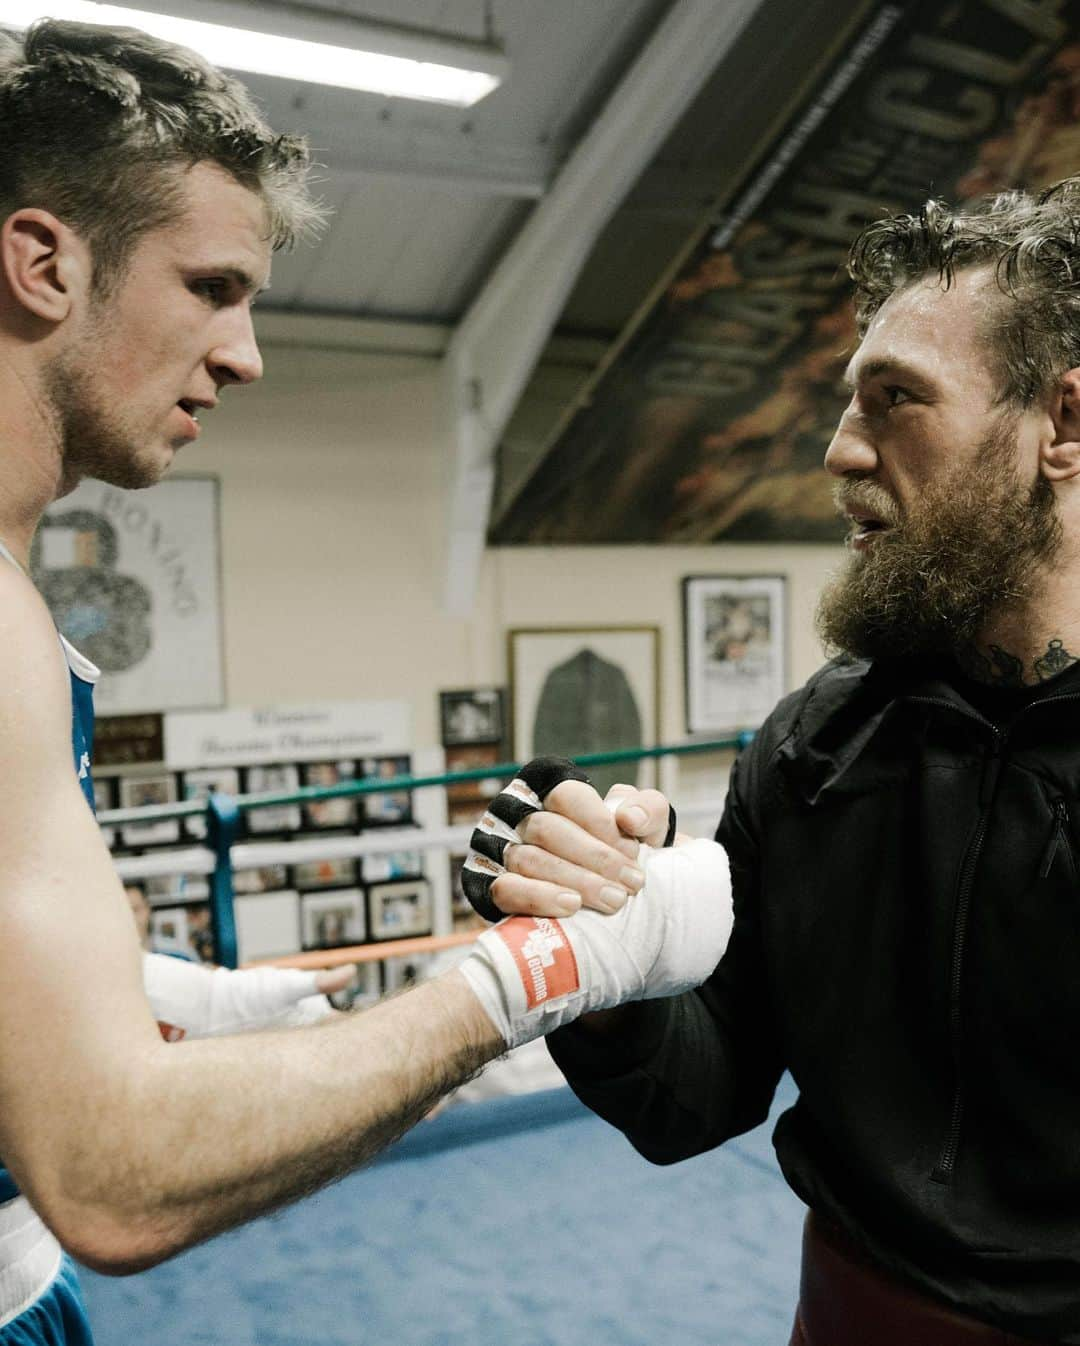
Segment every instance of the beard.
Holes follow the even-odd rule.
[[[888,530],[874,536],[866,551],[853,554],[821,596],[815,625],[828,651],[858,658],[909,656],[955,656],[970,648],[991,617],[1025,601],[1033,593],[1041,569],[1055,558],[1063,545],[1063,530],[1052,485],[1040,474],[1029,489],[1020,479],[1015,452],[1015,420],[1008,418],[978,446],[974,471],[969,464],[923,492],[902,518],[894,501],[877,483],[845,478],[833,491],[839,507],[861,505],[889,524]]]
[[[78,354],[66,353],[56,357],[46,368],[44,374],[44,391],[55,426],[63,462],[63,477],[60,495],[69,493],[85,476],[122,488],[137,489],[153,485],[160,479],[162,470],[149,454],[140,457],[141,440],[134,428],[127,425],[99,393],[92,361],[83,352],[100,349],[99,327],[88,322],[86,334],[78,344]]]

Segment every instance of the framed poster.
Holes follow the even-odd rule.
[[[245,777],[246,792],[253,794],[286,794],[298,790],[300,782],[299,769],[295,764],[256,765],[246,769]],[[245,822],[250,835],[300,830],[301,825],[301,811],[298,804],[285,804],[253,809],[245,814]]]
[[[412,806],[410,792],[405,790],[374,793],[362,796],[363,820],[366,825],[397,825],[411,821]],[[410,775],[411,761],[409,755],[363,758],[361,765],[364,779],[379,779],[388,780],[396,777]]]
[[[103,672],[94,696],[100,715],[221,706],[224,700],[219,563],[218,483],[215,478],[176,477],[145,490],[129,491],[89,479],[46,511],[31,550],[31,572],[61,632]]]
[[[439,692],[441,739],[444,746],[483,743],[499,743],[505,736],[504,689],[488,687]]]
[[[523,628],[508,631],[508,657],[514,757],[519,763],[539,755],[573,756],[655,745],[658,740],[660,695],[658,627],[612,627]],[[651,787],[655,774],[652,762],[628,763],[589,768],[589,775],[601,795],[616,781]]]
[[[122,777],[119,782],[120,807],[135,809],[176,803],[178,798],[176,777],[170,772],[159,772],[154,774]],[[180,839],[180,823],[178,819],[164,819],[125,825],[122,829],[123,844],[130,847],[175,843]]]
[[[692,734],[724,733],[746,728],[756,730],[786,690],[787,646],[786,580],[781,575],[757,576],[690,576],[683,579],[684,644],[687,730]]]
[[[324,829],[356,826],[358,813],[356,798],[343,797],[309,802],[303,806],[307,827]],[[331,787],[352,781],[355,776],[355,764],[351,761],[315,762],[305,764],[302,768],[303,786]]]
[[[372,885],[369,889],[370,917],[370,930],[372,939],[397,939],[429,934],[432,926],[431,897],[430,887],[424,878],[411,881],[401,881]]]
[[[305,895],[302,899],[303,948],[308,949],[330,948],[357,944],[365,939],[365,918],[363,896],[359,889],[340,889],[325,894]]]

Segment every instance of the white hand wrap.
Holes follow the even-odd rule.
[[[612,916],[585,910],[564,919],[519,916],[507,918],[483,934],[460,969],[510,1048],[551,1032],[582,1014],[635,1000],[673,996],[700,984],[713,972],[727,945],[733,921],[730,877],[726,853],[715,841],[697,840],[672,849],[654,850],[642,845],[639,858],[646,877],[644,888]]]

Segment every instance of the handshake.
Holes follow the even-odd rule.
[[[530,762],[493,802],[475,832],[464,872],[464,890],[477,910],[491,920],[503,914],[491,899],[492,884],[501,879],[515,902],[552,914],[511,915],[485,932],[459,970],[510,1048],[551,1032],[583,1014],[633,1001],[677,995],[706,981],[723,954],[733,926],[731,887],[726,853],[715,841],[675,839],[673,811],[650,837],[664,847],[639,846],[635,868],[626,864],[637,843],[619,833],[612,814],[626,800],[623,793],[602,802],[571,762],[543,757]],[[565,891],[575,881],[593,907],[562,915],[576,895]],[[508,848],[518,846],[531,876],[506,866]],[[632,876],[630,893],[604,877],[604,870]],[[560,814],[545,810],[545,800],[561,785]],[[568,815],[566,783],[573,781],[573,819]]]

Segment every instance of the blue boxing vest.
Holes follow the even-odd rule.
[[[99,676],[99,670],[60,635],[59,639],[69,672],[72,704],[72,740],[74,765],[82,792],[93,812],[95,805],[91,768],[94,726],[93,688]],[[11,1200],[18,1194],[18,1190],[8,1171],[0,1165],[0,1203]],[[4,544],[0,541],[0,556],[18,569],[22,568]]]

